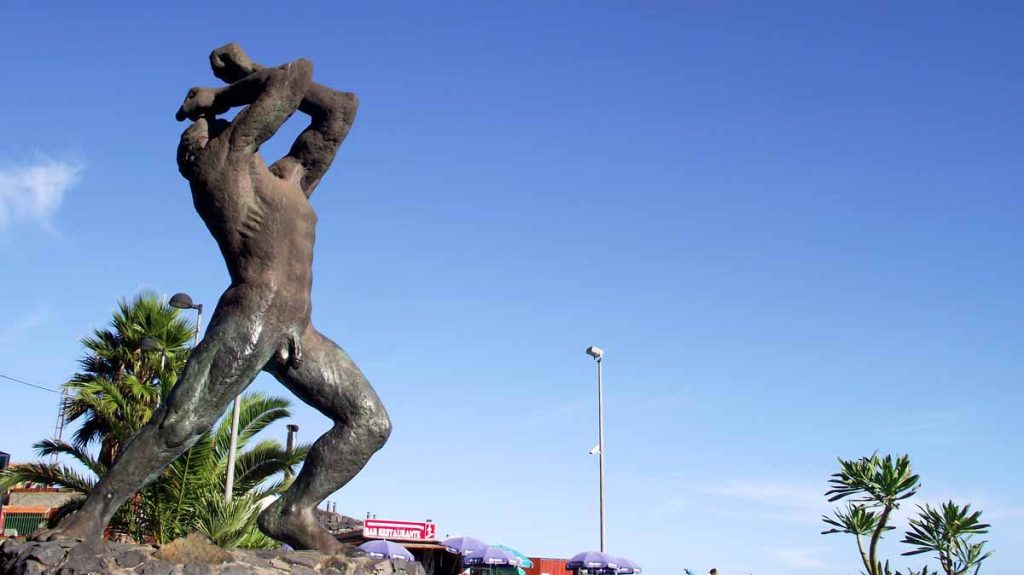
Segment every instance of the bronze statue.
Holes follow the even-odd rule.
[[[62,521],[56,529],[36,533],[35,539],[98,537],[119,506],[209,430],[235,396],[242,392],[262,370],[272,374],[291,391],[334,421],[334,427],[315,442],[291,488],[258,517],[263,532],[296,548],[338,552],[342,546],[314,518],[314,509],[329,495],[349,482],[388,439],[392,425],[383,405],[364,375],[341,348],[317,331],[310,322],[311,267],[317,217],[308,200],[332,162],[355,117],[358,102],[354,94],[336,91],[312,82],[312,64],[303,58],[279,67],[259,67],[234,43],[214,50],[210,57],[214,75],[230,84],[220,88],[192,88],[177,113],[177,119],[194,122],[183,132],[178,149],[179,172],[190,182],[195,208],[216,240],[227,265],[232,283],[220,299],[204,338],[195,349],[170,396],[144,428],[124,448],[114,466],[99,481],[80,510]],[[288,154],[268,167],[258,150],[297,109],[310,117],[310,125],[297,137]],[[216,117],[236,107],[244,107],[231,122]]]

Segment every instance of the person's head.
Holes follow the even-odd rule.
[[[718,573],[716,568],[712,568],[710,571],[710,575],[717,575],[717,573]]]

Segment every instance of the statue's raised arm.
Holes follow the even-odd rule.
[[[355,94],[332,89],[314,81],[307,89],[297,109],[311,118],[310,124],[297,138],[287,155],[273,164],[270,170],[280,177],[288,179],[297,178],[307,198],[312,193],[330,165],[354,122],[358,106],[358,99]],[[210,63],[215,77],[232,84],[259,73],[267,68],[253,62],[237,44],[231,43],[214,50],[210,56]]]

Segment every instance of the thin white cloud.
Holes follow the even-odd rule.
[[[956,429],[959,423],[973,415],[969,407],[967,413],[962,409],[958,411],[936,411],[910,414],[906,414],[901,418],[892,420],[884,430],[885,434],[901,435],[914,434]]]
[[[803,485],[789,482],[757,481],[729,480],[719,483],[714,483],[694,486],[694,491],[702,494],[742,500],[777,507],[816,510],[826,506],[822,488],[818,486]]]
[[[77,183],[81,169],[79,164],[69,161],[44,158],[33,163],[0,168],[0,230],[17,223],[32,222],[50,231],[53,215],[62,203],[65,193]]]
[[[829,566],[820,556],[823,550],[816,548],[784,548],[782,549],[769,549],[769,553],[788,568],[795,569],[822,569]]]
[[[1016,506],[1018,507],[1013,507],[997,508],[991,511],[983,511],[982,520],[986,522],[993,519],[1003,519],[1024,518],[1024,507]]]
[[[755,519],[768,522],[802,525],[802,529],[815,529],[821,522],[821,516],[830,513],[832,508],[824,497],[821,486],[802,481],[725,479],[712,483],[705,482],[684,484],[684,493],[677,496],[674,509],[684,505],[692,507],[692,511],[725,518],[735,518],[748,521]]]
[[[39,307],[28,314],[9,323],[0,330],[0,344],[9,341],[21,336],[26,332],[34,328],[48,323],[51,317],[50,309],[46,307]]]

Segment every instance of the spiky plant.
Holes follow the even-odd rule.
[[[191,519],[192,526],[194,530],[207,536],[216,545],[227,548],[271,548],[278,545],[275,541],[262,533],[258,528],[257,519],[261,510],[259,498],[252,494],[246,494],[227,501],[219,493],[203,498],[203,504],[196,509]]]
[[[903,555],[914,555],[926,553],[935,553],[945,574],[950,575],[965,575],[972,570],[977,575],[983,561],[992,555],[992,551],[985,552],[984,547],[987,541],[973,542],[973,536],[987,533],[990,525],[980,522],[981,511],[971,512],[970,505],[959,506],[952,501],[948,501],[935,508],[927,504],[918,507],[918,516],[909,520],[910,526],[902,542],[916,546],[913,550],[903,553]]]
[[[823,520],[834,527],[822,533],[847,533],[855,536],[862,562],[868,575],[885,575],[890,572],[888,562],[882,563],[877,556],[877,546],[884,532],[893,529],[888,523],[891,514],[903,500],[913,496],[919,490],[919,476],[913,473],[908,455],[894,458],[890,455],[883,457],[874,454],[868,457],[852,460],[839,459],[840,469],[830,480],[831,488],[825,493],[831,503],[847,497],[851,498],[845,511],[836,509],[832,517],[824,516]],[[864,537],[868,544],[865,551]]]

